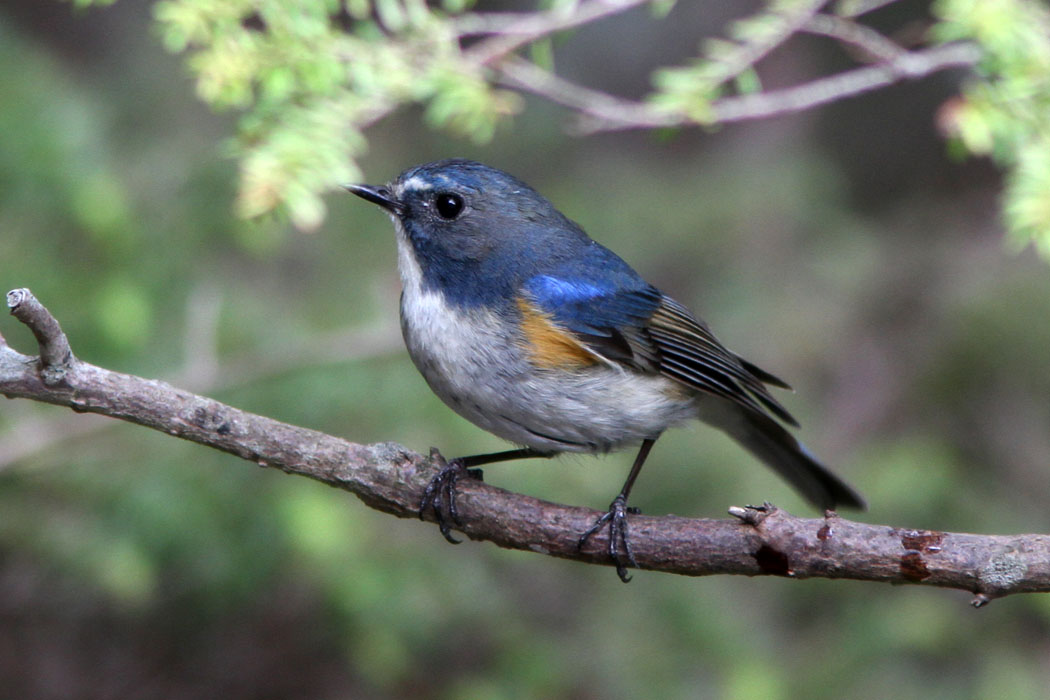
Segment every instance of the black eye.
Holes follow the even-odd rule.
[[[439,215],[444,218],[450,220],[456,218],[461,212],[464,206],[464,202],[462,197],[456,194],[450,193],[438,193],[435,198],[435,207]]]

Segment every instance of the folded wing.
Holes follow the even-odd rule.
[[[769,392],[765,385],[789,388],[786,383],[729,351],[716,339],[707,326],[682,305],[666,296],[628,269],[596,280],[566,275],[541,275],[528,280],[524,292],[529,301],[574,337],[599,359],[635,370],[662,374],[695,390],[720,396],[761,414],[771,414],[791,425],[797,422]]]

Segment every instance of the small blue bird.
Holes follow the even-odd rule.
[[[474,424],[524,448],[451,460],[426,490],[419,511],[432,507],[443,535],[452,542],[449,519],[458,523],[454,491],[457,479],[479,465],[527,457],[548,457],[565,452],[603,453],[640,443],[641,447],[620,493],[578,544],[609,525],[609,554],[622,580],[628,581],[627,565],[635,565],[628,535],[628,495],[653,444],[667,428],[697,418],[724,431],[821,508],[865,507],[861,496],[822,465],[779,423],[798,424],[765,386],[789,388],[783,381],[726,349],[688,309],[642,279],[624,260],[592,239],[532,188],[505,172],[468,160],[452,159],[411,167],[386,186],[347,185],[351,192],[388,210],[396,229],[401,282],[401,326],[409,354],[433,391],[451,408]]]

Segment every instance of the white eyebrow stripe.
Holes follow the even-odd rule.
[[[402,193],[408,191],[427,191],[433,189],[433,184],[417,176],[413,176],[400,184],[399,191]]]

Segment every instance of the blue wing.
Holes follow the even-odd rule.
[[[602,248],[599,252],[604,252],[597,264],[577,264],[530,278],[524,285],[523,294],[531,304],[598,357],[638,371],[660,373],[695,390],[720,396],[763,414],[768,411],[789,424],[797,425],[796,421],[770,394],[765,384],[788,388],[787,384],[728,350],[716,339],[707,326],[683,306],[644,281],[626,263]]]
[[[640,285],[629,279],[592,281],[576,276],[541,275],[531,278],[524,287],[530,302],[547,315],[561,328],[569,332],[582,344],[604,360],[624,364],[640,370],[657,371],[657,358],[652,348],[634,343],[633,330],[644,327],[660,303],[661,296],[659,291],[639,280]]]

